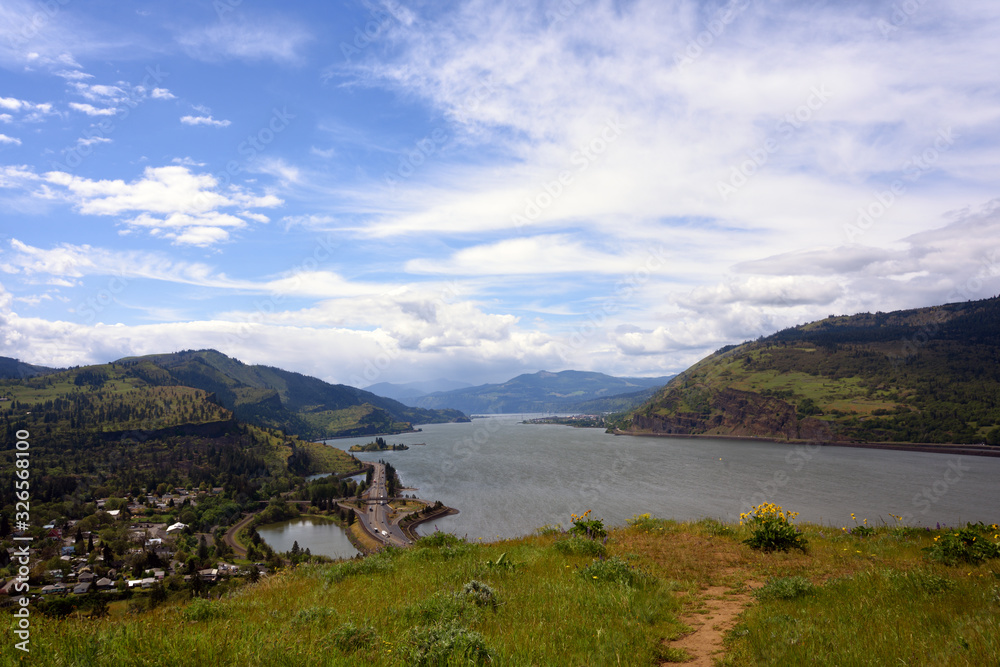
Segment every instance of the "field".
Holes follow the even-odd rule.
[[[390,550],[359,560],[298,566],[231,592],[218,600],[171,601],[145,612],[140,601],[118,602],[107,619],[32,617],[32,663],[42,665],[188,665],[192,664],[345,665],[476,664],[517,665],[652,665],[698,657],[729,665],[866,664],[989,665],[1000,652],[1000,559],[948,564],[927,557],[960,531],[880,526],[871,530],[861,517],[840,527],[801,525],[808,551],[764,553],[743,544],[749,527],[708,520],[683,524],[644,515],[596,540],[549,528],[535,535],[489,544],[470,544],[437,532],[405,550]],[[996,544],[996,527],[981,526],[980,545]],[[16,664],[15,651],[4,651],[2,664]]]

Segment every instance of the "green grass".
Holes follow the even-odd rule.
[[[470,544],[443,534],[431,536],[404,550],[389,549],[363,559],[288,569],[218,600],[168,604],[140,614],[114,613],[106,619],[32,617],[32,663],[40,665],[376,665],[449,664],[540,665],[651,665],[663,660],[680,661],[686,656],[668,641],[689,631],[684,619],[703,612],[706,588],[720,586],[745,598],[747,607],[726,640],[725,665],[866,664],[991,664],[1000,648],[1000,559],[952,567],[926,558],[926,550],[945,532],[878,526],[871,536],[858,537],[830,527],[802,524],[809,551],[764,553],[740,543],[749,535],[747,527],[710,520],[684,524],[643,515],[610,532],[603,561],[577,548],[562,547],[568,536],[555,532],[489,544]],[[3,651],[0,664],[17,664],[15,651]]]

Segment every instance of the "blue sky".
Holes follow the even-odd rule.
[[[251,363],[267,363],[358,386],[446,377],[479,384],[537,370],[592,369],[618,376],[676,373],[718,347],[826,316],[930,305],[996,295],[1000,269],[1000,93],[995,68],[1000,59],[1000,5],[994,2],[730,2],[563,0],[527,2],[104,2],[7,0],[0,16],[0,354],[54,367],[102,362],[128,355],[211,347]]]

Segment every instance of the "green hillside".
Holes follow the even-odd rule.
[[[679,375],[646,404],[630,414],[621,425],[621,431],[636,433],[732,435],[831,441],[1000,444],[1000,297],[986,300],[902,311],[835,317],[788,329],[756,341],[723,348]]]
[[[238,419],[264,427],[279,429],[305,438],[314,439],[340,436],[397,433],[412,430],[414,424],[450,422],[468,420],[460,411],[447,409],[433,410],[408,407],[397,401],[346,385],[334,385],[313,377],[268,366],[248,365],[214,350],[200,350],[122,359],[118,363],[125,365],[151,364],[160,371],[149,379],[200,388],[217,396],[219,403],[232,411]]]
[[[416,403],[424,408],[438,408],[447,406],[459,409],[468,414],[497,413],[580,411],[583,404],[661,386],[671,378],[637,378],[615,377],[595,372],[573,371],[551,372],[541,371],[536,373],[520,375],[504,383],[482,385],[470,388],[430,394],[417,398]],[[594,406],[613,405],[612,409],[624,410],[628,404],[627,398],[625,403],[601,403]]]
[[[319,472],[343,472],[357,468],[357,463],[343,451],[241,422],[208,391],[169,382],[169,374],[146,360],[127,364],[114,363],[77,368],[21,380],[0,380],[0,417],[3,433],[0,463],[4,470],[14,470],[16,433],[22,429],[29,433],[33,486],[33,511],[53,502],[52,511],[61,515],[97,497],[136,495],[159,487],[224,487],[234,495],[270,497],[271,491],[261,488],[286,486],[293,477]],[[13,486],[7,483],[0,492],[0,506],[13,506]]]

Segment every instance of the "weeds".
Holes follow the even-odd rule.
[[[606,560],[596,560],[586,567],[580,570],[580,575],[587,579],[599,582],[613,582],[624,586],[635,587],[640,586],[651,580],[650,576],[640,570],[633,568],[616,555]]]
[[[353,653],[374,647],[378,640],[378,635],[374,628],[367,626],[363,626],[359,627],[352,622],[345,622],[339,626],[333,631],[332,636],[333,643],[342,651],[346,653]]]
[[[784,600],[791,600],[802,597],[814,592],[815,586],[808,580],[803,577],[795,576],[794,577],[776,578],[770,579],[764,586],[753,591],[753,596],[759,601],[773,600],[777,599]]]
[[[427,665],[444,665],[456,662],[475,665],[489,663],[492,659],[482,634],[454,624],[445,624],[413,628],[409,631],[403,649],[403,658],[406,665],[422,666]]]

